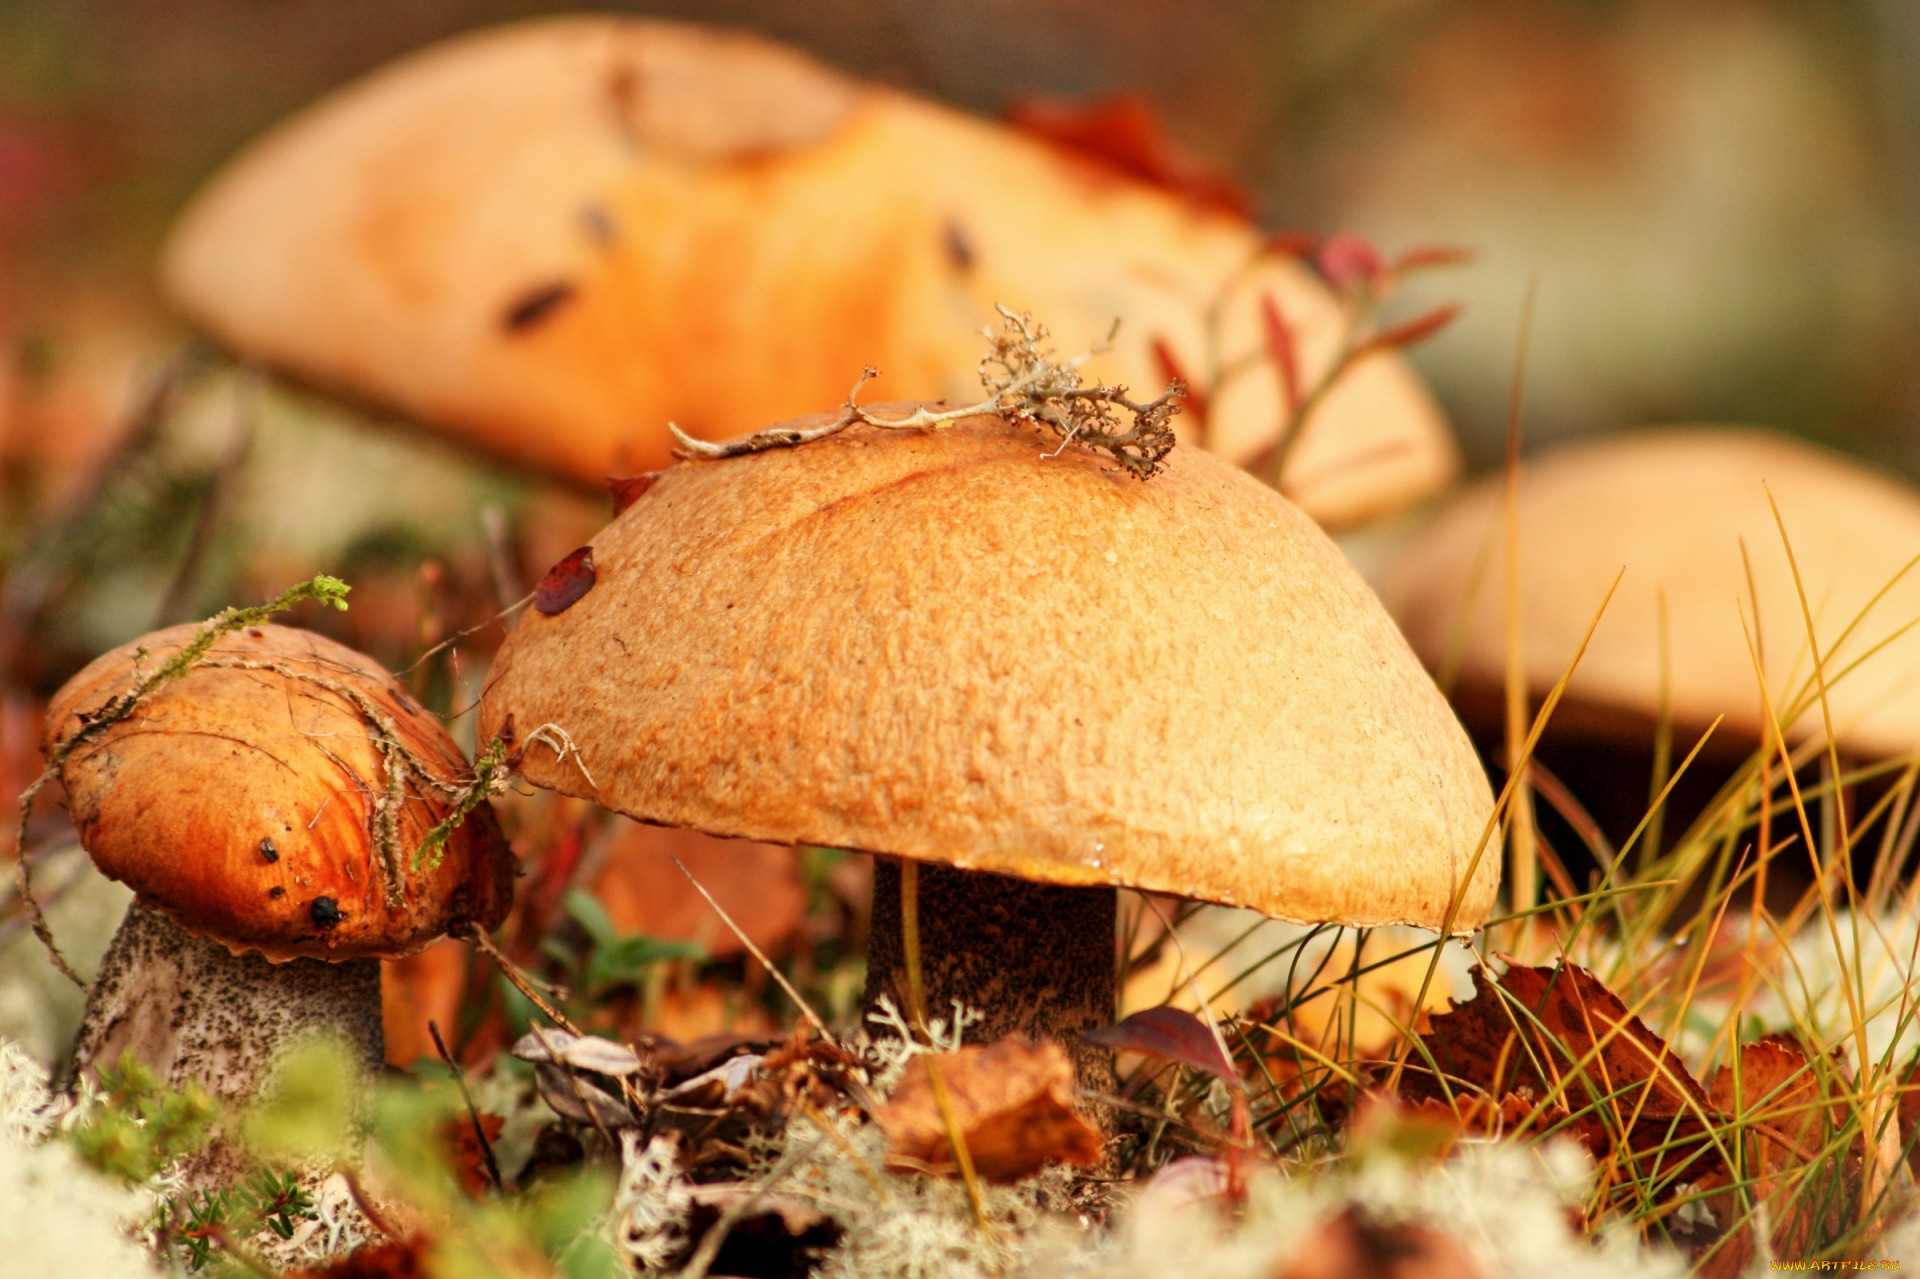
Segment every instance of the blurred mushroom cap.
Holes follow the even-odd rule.
[[[841,400],[867,364],[882,370],[890,396],[978,398],[979,327],[996,323],[995,302],[1036,314],[1068,354],[1093,348],[1121,321],[1115,348],[1089,364],[1089,376],[1156,394],[1166,377],[1153,352],[1159,339],[1188,370],[1208,368],[1204,309],[1242,271],[1220,322],[1224,359],[1261,350],[1260,299],[1270,293],[1296,332],[1303,375],[1313,380],[1334,361],[1343,323],[1335,300],[1302,266],[1280,259],[1244,272],[1260,241],[1255,229],[1000,126],[835,73],[800,54],[752,36],[656,21],[569,16],[469,34],[403,59],[294,116],[230,163],[183,214],[164,253],[164,290],[181,310],[241,354],[401,411],[514,462],[587,483],[667,464],[670,419],[697,436],[722,437]],[[1290,495],[1331,525],[1361,520],[1440,490],[1458,470],[1456,445],[1437,407],[1403,361],[1390,353],[1360,361],[1315,411],[1289,461]],[[1277,377],[1255,367],[1213,398],[1213,446],[1243,461],[1270,447],[1281,417]]]
[[[490,808],[483,803],[454,831],[436,865],[413,864],[413,852],[449,811],[449,800],[434,784],[457,785],[471,773],[466,759],[441,725],[373,660],[314,633],[270,625],[224,634],[200,663],[142,698],[124,718],[69,753],[60,776],[82,841],[103,873],[130,886],[144,905],[160,910],[188,931],[213,937],[238,953],[256,949],[275,962],[299,956],[336,960],[412,953],[466,920],[492,928],[511,902],[513,862]],[[49,706],[45,743],[50,752],[195,637],[197,626],[160,630],[99,657],[64,685]],[[376,716],[390,727],[393,741],[426,775],[401,766],[394,790]],[[384,811],[392,820],[391,839],[380,839]]]
[[[880,852],[1055,884],[1125,886],[1244,906],[1294,920],[1442,925],[1457,891],[1461,931],[1485,919],[1498,881],[1497,857],[1467,872],[1492,807],[1488,784],[1464,731],[1371,592],[1320,528],[1277,494],[1210,454],[1175,448],[1161,474],[1142,483],[1082,447],[1056,451],[1034,430],[982,415],[930,432],[857,427],[798,448],[675,466],[593,541],[591,589],[551,614],[528,611],[498,654],[482,707],[483,734],[511,727],[527,778],[649,821],[729,836]]]
[[[1906,572],[1920,548],[1920,494],[1891,475],[1787,436],[1738,427],[1689,426],[1616,434],[1557,447],[1523,464],[1518,503],[1526,677],[1536,695],[1558,681],[1617,574],[1625,573],[1571,682],[1559,721],[1603,733],[1645,733],[1660,709],[1662,600],[1664,605],[1672,720],[1695,732],[1724,715],[1723,731],[1759,737],[1764,713],[1749,635],[1763,652],[1770,696],[1784,725],[1795,698],[1814,695],[1812,651],[1786,547],[1790,543],[1823,655],[1836,739],[1844,749],[1871,757],[1920,746],[1920,637],[1900,637],[1851,671],[1841,671],[1920,616],[1920,573]],[[1466,710],[1498,699],[1505,663],[1500,479],[1495,475],[1457,494],[1386,574],[1385,600],[1418,653],[1435,669],[1457,668],[1458,701]],[[1821,728],[1817,699],[1791,729],[1798,736]],[[1787,543],[1768,502],[1776,500]]]

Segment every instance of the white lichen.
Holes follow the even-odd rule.
[[[17,1044],[0,1040],[0,1254],[9,1275],[86,1275],[96,1279],[144,1279],[159,1273],[151,1255],[135,1241],[135,1234],[152,1215],[152,1196],[143,1189],[129,1189],[93,1171],[64,1142],[46,1140],[53,1129],[46,1075]]]
[[[675,1145],[671,1139],[658,1135],[642,1147],[637,1131],[622,1132],[621,1171],[607,1220],[607,1237],[643,1274],[663,1273],[685,1255],[689,1242],[689,1221],[694,1202],[693,1192],[678,1167]]]

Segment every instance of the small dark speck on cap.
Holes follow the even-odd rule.
[[[264,837],[259,844],[259,851],[262,857],[269,863],[276,863],[279,859],[279,853],[275,844],[271,837]]]
[[[264,632],[260,629],[256,627],[249,627],[247,631],[248,636],[254,638],[264,638]]]
[[[562,280],[532,288],[509,303],[501,318],[502,327],[509,334],[525,333],[538,325],[575,296],[575,288],[570,282]]]
[[[970,238],[957,219],[949,218],[943,227],[943,248],[950,264],[954,269],[964,274],[971,270],[976,260],[976,253]]]
[[[334,898],[323,896],[315,899],[310,908],[310,914],[315,924],[323,929],[331,928],[339,923],[345,917]]]
[[[268,894],[270,898],[277,899],[285,895],[286,889],[282,886],[275,886],[270,888]]]

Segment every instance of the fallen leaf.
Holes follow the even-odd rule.
[[[728,958],[744,950],[742,943],[688,879],[688,873],[705,888],[755,945],[766,951],[777,951],[798,929],[805,915],[806,897],[797,851],[783,846],[714,837],[690,830],[650,826],[622,819],[590,888],[622,934],[639,934],[658,940],[698,943],[711,958]],[[676,856],[688,872],[684,875],[673,863]]]
[[[638,1126],[638,1121],[625,1102],[579,1076],[551,1063],[535,1066],[535,1082],[541,1097],[555,1114],[576,1124],[606,1128],[612,1130]]]
[[[1399,1084],[1403,1098],[1435,1100],[1452,1108],[1459,1093],[1498,1101],[1502,1121],[1511,1115],[1509,1096],[1526,1104],[1522,1125],[1536,1133],[1555,1126],[1582,1141],[1601,1164],[1605,1185],[1659,1184],[1668,1194],[1725,1169],[1707,1128],[1718,1116],[1710,1098],[1673,1051],[1592,974],[1572,964],[1550,969],[1513,965],[1491,986],[1475,971],[1476,997],[1434,1017],[1421,1040],[1425,1055],[1412,1056]]]
[[[427,1279],[429,1272],[427,1262],[431,1241],[425,1236],[416,1235],[409,1238],[365,1245],[323,1267],[289,1272],[283,1279]]]
[[[1463,1243],[1451,1235],[1419,1223],[1374,1221],[1350,1206],[1303,1239],[1290,1259],[1276,1273],[1276,1279],[1477,1279],[1481,1272]]]
[[[1166,1004],[1132,1014],[1114,1025],[1083,1032],[1084,1041],[1121,1051],[1137,1052],[1175,1062],[1232,1083],[1238,1084],[1238,1077],[1230,1058],[1223,1052],[1212,1028],[1193,1013]]]
[[[1242,219],[1250,216],[1253,201],[1225,169],[1190,156],[1167,136],[1152,105],[1138,93],[1124,93],[1084,103],[1069,103],[1034,97],[1014,103],[1008,111],[1009,121],[1019,130],[1077,156],[1097,162],[1127,176],[1179,195],[1195,204]]]
[[[434,1021],[447,1033],[460,1022],[461,1005],[466,997],[472,948],[466,943],[448,937],[413,955],[382,961],[382,1015],[386,1063],[403,1069],[422,1059],[438,1057],[428,1027]]]
[[[521,1060],[537,1064],[555,1063],[614,1077],[621,1077],[638,1073],[644,1064],[641,1057],[632,1047],[598,1036],[573,1034],[558,1027],[524,1035],[512,1045],[511,1054]]]
[[[607,477],[607,484],[613,500],[613,515],[617,518],[650,490],[660,477],[661,472],[645,472],[631,477]]]
[[[540,613],[551,616],[563,612],[590,591],[595,584],[596,578],[592,557],[592,550],[589,546],[576,549],[553,566],[544,577],[535,592],[534,606]]]
[[[986,1046],[969,1046],[950,1054],[923,1054],[914,1058],[895,1094],[874,1114],[890,1145],[892,1166],[950,1174],[957,1169],[947,1124],[936,1099],[928,1064],[938,1070],[950,1103],[954,1123],[980,1177],[993,1182],[1013,1182],[1036,1172],[1049,1163],[1094,1164],[1102,1155],[1101,1135],[1072,1109],[1076,1075],[1065,1049],[1057,1043],[1034,1044],[1006,1038]]]
[[[477,1197],[493,1184],[485,1149],[474,1127],[474,1118],[464,1112],[448,1118],[443,1136],[444,1143],[457,1180],[467,1194]],[[477,1117],[487,1144],[496,1143],[505,1125],[504,1117],[482,1111]]]
[[[1696,1191],[1712,1219],[1693,1213],[1691,1222],[1671,1229],[1676,1241],[1688,1247],[1699,1274],[1709,1279],[1730,1279],[1747,1273],[1758,1251],[1753,1229],[1761,1219],[1771,1223],[1769,1244],[1773,1255],[1787,1259],[1815,1255],[1821,1243],[1841,1234],[1849,1206],[1857,1202],[1864,1165],[1857,1140],[1841,1151],[1832,1149],[1832,1136],[1847,1123],[1847,1102],[1830,1098],[1819,1069],[1801,1047],[1783,1037],[1773,1036],[1741,1046],[1738,1073],[1724,1066],[1716,1074],[1709,1094],[1716,1110],[1745,1130],[1737,1144],[1746,1190],[1744,1198],[1734,1189],[1736,1178],[1724,1168],[1701,1179]],[[1835,1165],[1814,1175],[1813,1184],[1834,1187],[1829,1193],[1803,1193],[1803,1173],[1814,1162]],[[1847,1072],[1835,1061],[1828,1068],[1833,1078],[1844,1081]],[[1753,1209],[1765,1205],[1764,1218]],[[1724,1139],[1735,1145],[1731,1130]]]

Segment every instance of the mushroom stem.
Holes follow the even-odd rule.
[[[255,952],[236,956],[217,940],[190,934],[161,913],[136,904],[130,906],[93,984],[73,1050],[71,1078],[117,1066],[125,1052],[154,1071],[170,1089],[195,1082],[228,1108],[246,1105],[262,1092],[283,1052],[310,1035],[323,1032],[344,1041],[372,1073],[383,1059],[379,960],[359,959],[335,963],[299,957],[276,965]],[[190,1181],[205,1185],[243,1173],[249,1163],[233,1132],[220,1131],[186,1171]]]
[[[949,1018],[954,1000],[983,1016],[966,1031],[968,1041],[988,1042],[1013,1034],[1063,1043],[1073,1059],[1082,1088],[1110,1092],[1114,1079],[1110,1054],[1080,1041],[1080,1032],[1114,1021],[1117,894],[1113,888],[1046,885],[935,864],[919,866],[918,922],[926,1015]],[[910,1007],[902,927],[900,863],[893,858],[877,858],[865,1001],[871,1006],[884,994],[902,1011]]]

